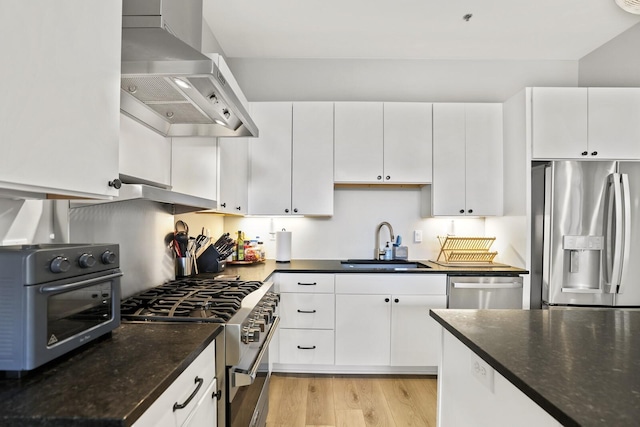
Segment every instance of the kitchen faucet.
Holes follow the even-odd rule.
[[[374,259],[379,261],[380,256],[384,254],[384,250],[380,250],[380,232],[382,227],[386,225],[389,231],[390,237],[390,242],[393,243],[394,241],[394,235],[392,227],[388,222],[384,221],[377,225],[375,234],[375,238]]]

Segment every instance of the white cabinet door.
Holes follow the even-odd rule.
[[[575,159],[592,157],[588,150],[588,128],[587,124],[588,88],[572,88],[532,88],[532,139],[533,143],[532,154],[533,159]]]
[[[358,295],[340,294],[336,296],[335,361],[336,365],[388,366],[390,361],[390,326],[391,310],[390,295]]]
[[[364,183],[383,182],[383,102],[335,102],[335,108],[334,179],[336,183]]]
[[[293,103],[293,121],[292,134],[293,140],[291,213],[307,215],[333,215],[333,143],[334,121],[333,103],[327,102]]]
[[[640,88],[588,88],[588,131],[589,145],[588,149],[590,156],[595,152],[594,157],[605,159],[640,159]]]
[[[0,131],[5,152],[0,158],[0,188],[13,190],[95,197],[115,196],[119,193],[107,183],[119,176],[118,161],[120,56],[122,2],[100,1],[55,1],[36,0],[27,2],[3,2],[0,24],[4,34],[10,37],[0,48],[0,57],[4,58],[0,71],[2,90],[0,98]]]
[[[432,215],[464,215],[466,208],[466,141],[465,104],[459,103],[439,103],[433,105],[433,174],[432,197]]]
[[[399,103],[390,103],[384,102],[384,182],[393,183],[418,184],[430,183],[432,179],[432,103],[411,103],[407,102]]]
[[[218,210],[221,212],[235,214],[247,214],[248,192],[248,138],[219,138],[218,143],[219,147],[218,152],[219,161],[218,166],[219,173],[218,178],[219,185],[218,204]]]
[[[502,105],[497,103],[465,104],[466,142],[466,176],[465,187],[466,191],[465,206],[467,215],[490,216],[497,216],[502,215],[503,209],[503,144],[502,121]]]
[[[434,319],[429,316],[429,308],[446,308],[446,295],[392,295],[393,301],[391,319],[391,357],[390,362],[392,366],[438,366],[440,354],[440,326]]]
[[[173,137],[172,142],[172,161],[171,165],[172,190],[176,192],[213,200],[217,200],[217,143],[214,137]]]
[[[259,137],[250,139],[249,146],[250,167],[249,182],[249,213],[259,215],[281,215],[288,214],[291,208],[292,146],[292,102],[263,102],[252,104],[251,114],[260,131]]]
[[[433,159],[432,216],[478,216],[501,215],[503,206],[502,197],[503,193],[502,116],[502,108],[500,104],[490,103],[466,104],[460,103],[445,103],[433,105]]]

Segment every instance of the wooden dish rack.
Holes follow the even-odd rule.
[[[438,236],[441,247],[437,260],[447,263],[491,263],[497,254],[497,252],[488,252],[496,237],[472,237]]]

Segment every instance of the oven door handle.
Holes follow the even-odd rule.
[[[124,274],[122,272],[118,272],[94,278],[66,284],[58,285],[48,285],[40,287],[39,292],[44,294],[45,293],[50,293],[68,291],[81,288],[97,283],[106,281],[117,278],[122,276]]]
[[[276,332],[280,321],[279,316],[275,316],[269,332],[254,363],[249,371],[238,370],[234,370],[233,377],[233,383],[234,387],[238,387],[251,385],[254,381],[257,375],[258,370],[263,357],[268,348],[272,338]]]

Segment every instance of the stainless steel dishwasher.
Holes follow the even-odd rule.
[[[523,309],[523,279],[519,276],[449,276],[447,289],[448,293],[448,308],[457,309]]]

